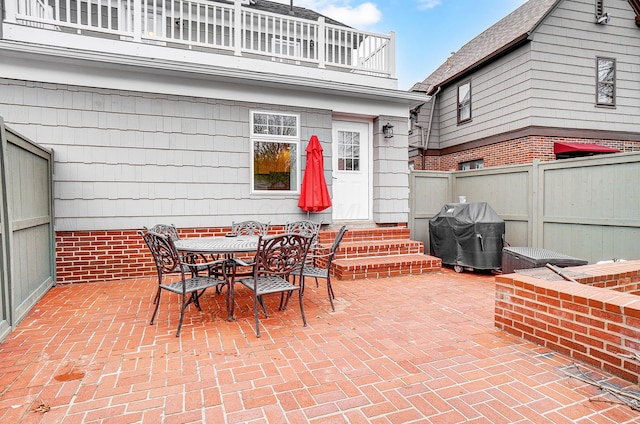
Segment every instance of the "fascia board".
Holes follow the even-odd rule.
[[[424,102],[430,98],[423,93],[404,91],[380,87],[359,85],[333,81],[328,81],[292,75],[280,75],[245,69],[234,69],[162,59],[148,59],[148,58],[52,47],[11,41],[0,41],[0,56],[10,54],[24,58],[30,55],[37,56],[38,60],[61,63],[83,63],[87,66],[116,69],[121,68],[135,69],[139,72],[161,75],[186,76],[190,78],[205,79],[262,87],[280,88],[287,87],[311,93],[332,93],[336,95],[390,102],[411,107]]]

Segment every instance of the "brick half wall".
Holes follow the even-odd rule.
[[[548,281],[521,274],[509,274],[496,277],[495,314],[495,326],[500,329],[616,375],[635,384],[640,384],[640,297],[637,290],[640,285],[640,260],[608,264],[566,268],[584,274],[585,278],[575,278],[580,284],[567,281]]]
[[[56,283],[79,283],[126,279],[130,278],[156,275],[156,270],[149,250],[137,230],[111,230],[107,231],[80,231],[60,232],[56,233]],[[229,232],[231,228],[208,228],[204,229],[179,229],[180,237],[209,236],[221,236]]]

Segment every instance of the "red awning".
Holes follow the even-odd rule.
[[[577,154],[575,155],[610,153],[615,153],[620,152],[620,150],[599,145],[595,144],[585,143],[577,143],[555,142],[554,145],[554,152],[556,155],[561,154]]]

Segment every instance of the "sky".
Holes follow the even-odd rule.
[[[443,63],[450,55],[476,36],[523,4],[527,0],[293,0],[295,6],[306,7],[357,29],[382,34],[395,32],[396,42],[396,68],[399,90],[409,90],[415,83],[423,80]],[[291,0],[271,0],[289,5]]]

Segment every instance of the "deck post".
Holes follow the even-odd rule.
[[[236,56],[242,56],[242,16],[241,1],[235,0],[234,3],[234,26],[233,30],[234,38],[233,36],[234,54]]]
[[[134,0],[134,6],[133,10],[134,14],[133,19],[134,19],[133,26],[133,40],[137,42],[141,42],[142,28],[142,4],[141,0]]]
[[[324,69],[326,62],[325,54],[326,50],[326,33],[325,18],[321,16],[318,19],[318,30],[317,49],[318,63],[318,67]]]
[[[387,62],[386,67],[390,77],[392,78],[396,78],[396,62],[395,58],[396,54],[395,31],[392,31],[388,33],[389,39],[389,44],[387,50]]]
[[[4,21],[10,23],[16,23],[17,5],[18,0],[6,0],[4,3],[5,11],[6,15]]]

